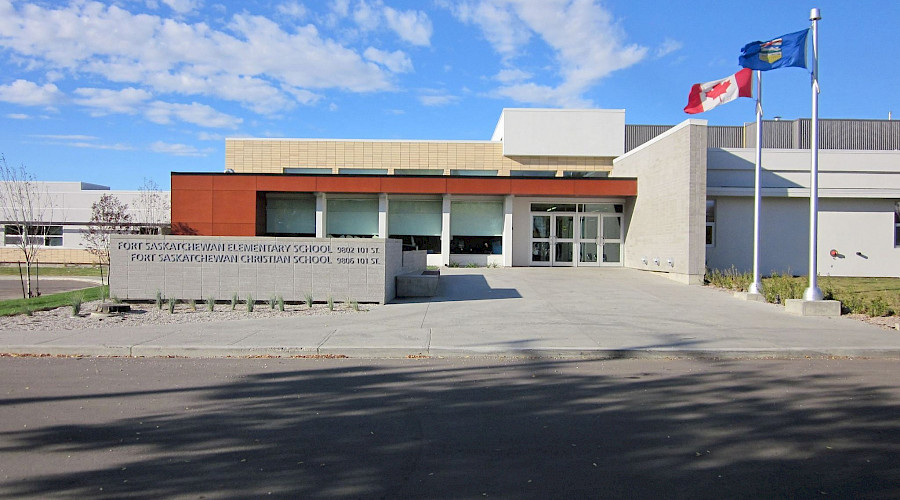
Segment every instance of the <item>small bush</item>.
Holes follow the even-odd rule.
[[[871,316],[875,317],[879,317],[888,316],[891,312],[890,306],[884,298],[880,296],[875,296],[869,303],[866,308],[866,312]]]
[[[70,301],[70,305],[73,317],[79,315],[84,298],[83,294],[73,294]]]
[[[235,311],[237,305],[239,301],[239,296],[237,292],[234,292],[231,298],[231,310]]]
[[[334,301],[332,297],[330,295],[327,299],[327,306],[330,311],[333,311],[335,306],[334,305]]]
[[[270,310],[275,310],[277,302],[277,297],[274,295],[272,295],[269,300],[269,304]]]
[[[118,304],[122,303],[122,300],[118,297],[114,295],[112,295],[110,299],[113,303]]]
[[[252,295],[253,294],[248,294],[247,297],[246,302],[246,306],[247,312],[252,313],[254,310],[255,304],[255,300]]]
[[[278,310],[282,312],[286,311],[285,310],[285,302],[283,297],[279,295],[277,298]]]
[[[161,291],[157,290],[155,300],[156,305],[159,310],[162,310],[163,308],[164,299],[163,295]]]
[[[764,291],[767,301],[773,303],[784,304],[787,299],[799,299],[803,297],[804,285],[800,279],[796,278],[789,274],[780,274],[774,271],[772,276],[766,280],[764,287]]]
[[[359,311],[359,305],[357,301],[351,301],[350,303],[350,307],[355,311]]]
[[[732,267],[724,271],[716,269],[708,269],[704,278],[706,283],[719,288],[737,291],[747,291],[753,280],[752,273],[748,272],[744,273],[739,272],[733,265]]]
[[[305,301],[307,308],[311,308],[313,304],[313,297],[312,293],[306,293],[305,296]]]
[[[196,305],[196,300],[192,298],[193,299],[189,299],[188,304],[188,306],[190,310],[195,312],[197,310]]]
[[[215,308],[215,298],[213,297],[207,297],[206,302],[207,310],[210,312],[214,312]]]
[[[35,309],[32,307],[26,307],[24,311],[24,313],[25,315],[30,317],[33,316]]]
[[[174,314],[176,305],[177,303],[177,299],[171,298],[168,301],[168,310],[170,314]]]

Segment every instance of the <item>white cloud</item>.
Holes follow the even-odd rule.
[[[385,26],[396,34],[401,39],[416,46],[429,46],[433,28],[432,22],[425,12],[414,10],[399,11],[384,5],[381,0],[358,0],[354,5],[351,18],[362,31],[375,31]]]
[[[26,114],[16,113],[10,113],[5,115],[5,117],[9,119],[22,120],[28,119],[32,118],[30,116]]]
[[[196,0],[160,0],[165,4],[171,8],[171,9],[180,14],[185,14],[193,11],[199,7],[200,2]]]
[[[494,78],[497,80],[504,83],[517,82],[530,79],[533,75],[531,73],[518,69],[507,68],[500,71]]]
[[[341,89],[352,93],[393,90],[391,67],[403,69],[403,64],[379,65],[365,59],[360,52],[321,35],[313,25],[307,25],[286,31],[270,18],[242,13],[231,17],[224,28],[216,29],[205,23],[189,23],[148,14],[134,14],[116,5],[107,5],[97,2],[75,1],[61,7],[50,8],[41,4],[15,5],[6,0],[0,0],[0,47],[30,67],[58,76],[63,74],[94,79],[101,77],[119,86],[140,87],[151,93],[214,97],[236,102],[259,113],[279,113],[299,103],[309,104],[319,89]],[[7,98],[28,103],[50,105],[60,97],[55,86],[48,84],[39,89],[33,84],[24,82],[12,85],[30,84],[28,88],[2,88]],[[173,3],[173,8],[186,9],[197,2]],[[12,90],[28,91],[30,98],[12,96]],[[333,7],[340,10],[345,3],[336,2]],[[283,4],[289,8],[302,6],[296,3]]]
[[[0,101],[3,101],[28,106],[51,106],[61,102],[66,98],[56,85],[49,83],[42,86],[30,81],[19,79],[8,85],[0,85]]]
[[[34,134],[29,136],[30,137],[50,139],[60,140],[75,141],[94,141],[100,138],[95,136],[74,134],[70,135],[52,134]]]
[[[297,19],[302,19],[306,17],[308,13],[307,8],[302,4],[294,1],[292,2],[284,3],[277,6],[276,10],[282,15]]]
[[[538,37],[552,52],[555,63],[553,74],[558,75],[561,82],[556,85],[534,82],[520,82],[499,87],[494,93],[532,104],[581,107],[593,104],[581,96],[600,80],[614,71],[634,65],[645,57],[648,49],[642,46],[623,44],[626,34],[609,13],[595,0],[545,0],[538,2],[523,0],[469,0],[451,8],[459,20],[479,26],[485,37],[502,59],[505,69],[516,70],[515,61],[530,52],[532,37]]]
[[[81,97],[73,99],[76,104],[94,109],[95,114],[119,113],[128,114],[134,114],[138,112],[140,105],[151,98],[152,96],[149,92],[139,89],[129,87],[121,90],[116,90],[92,88],[80,88],[75,90],[74,93]]]
[[[683,43],[679,41],[668,38],[666,38],[660,46],[656,49],[655,53],[655,57],[660,58],[677,51],[683,47]]]
[[[187,123],[212,128],[236,128],[244,120],[218,111],[210,106],[194,102],[190,104],[171,103],[159,101],[150,102],[144,111],[146,118],[154,123],[163,124],[170,124],[174,118]]]
[[[442,106],[454,103],[459,101],[459,97],[451,95],[423,95],[418,98],[421,103],[426,106]]]
[[[402,39],[414,45],[423,46],[429,46],[431,36],[433,32],[433,26],[427,14],[423,12],[410,10],[401,12],[389,7],[384,7],[383,13],[388,26]]]
[[[203,131],[197,133],[197,139],[203,141],[221,141],[225,139],[224,135],[214,133],[210,133]]]
[[[149,149],[154,152],[179,156],[200,157],[204,157],[215,151],[213,148],[198,149],[194,146],[176,143],[167,143],[160,141],[156,141],[150,145]]]
[[[364,57],[369,60],[385,66],[391,71],[395,73],[405,73],[413,71],[413,67],[412,62],[408,56],[402,51],[398,50],[393,52],[387,52],[369,46],[364,52]]]

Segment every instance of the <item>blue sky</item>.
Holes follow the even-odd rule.
[[[886,119],[890,110],[900,117],[899,71],[892,60],[900,37],[896,33],[900,2],[877,0],[823,0],[809,4],[794,1],[720,2],[707,3],[647,0],[295,0],[273,1],[149,0],[28,2],[0,0],[0,151],[11,164],[24,164],[40,180],[78,180],[110,185],[115,189],[136,189],[147,177],[168,189],[170,171],[222,171],[225,137],[488,140],[503,107],[625,108],[627,124],[675,124],[689,117],[683,111],[691,84],[722,78],[738,70],[737,59],[742,45],[807,28],[810,7],[820,7],[820,117]],[[803,69],[789,68],[763,73],[765,117],[797,118],[810,116],[809,74]],[[725,126],[754,121],[753,99],[742,99],[694,117]]]

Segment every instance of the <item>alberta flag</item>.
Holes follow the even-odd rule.
[[[745,68],[730,76],[722,79],[704,83],[694,84],[689,94],[689,101],[684,111],[689,114],[695,114],[710,110],[721,104],[729,102],[741,97],[752,97],[752,71]]]
[[[806,57],[806,42],[809,29],[787,34],[769,41],[757,41],[746,44],[741,50],[742,54],[739,58],[739,65],[745,68],[763,71],[784,67],[798,67],[807,68]]]

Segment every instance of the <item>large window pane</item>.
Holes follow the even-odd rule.
[[[332,168],[315,168],[293,167],[285,167],[283,170],[285,174],[310,174],[327,175],[332,174]]]
[[[374,169],[346,168],[339,168],[339,174],[358,175],[386,175],[389,171],[386,169]]]
[[[378,221],[379,215],[377,199],[328,199],[326,220],[327,228],[327,234],[331,237],[372,237],[378,235]]]
[[[463,169],[451,169],[451,175],[458,176],[497,176],[499,171],[495,170],[485,170]]]
[[[316,201],[313,195],[292,195],[269,193],[266,196],[266,234],[295,235],[300,236],[314,236],[316,231]]]
[[[451,203],[451,236],[502,236],[503,224],[503,203],[499,201],[462,201]]]
[[[603,222],[603,239],[621,239],[621,226],[619,217],[604,217]]]
[[[442,202],[438,200],[390,200],[389,205],[389,214],[388,225],[391,235],[407,235],[440,236],[442,228]]]
[[[397,175],[425,176],[439,176],[443,175],[444,170],[440,169],[398,169],[400,168],[394,170],[394,174]]]

